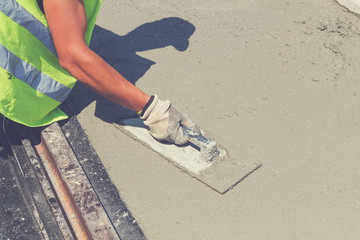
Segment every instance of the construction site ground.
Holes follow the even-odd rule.
[[[128,79],[149,94],[155,93],[162,99],[170,99],[173,104],[188,114],[193,121],[234,152],[243,151],[263,163],[262,167],[224,195],[219,194],[177,168],[154,152],[125,135],[114,126],[121,118],[133,117],[135,113],[112,104],[79,84],[75,88],[68,100],[123,200],[149,240],[183,240],[254,239],[259,240],[316,239],[321,240],[360,239],[360,147],[360,83],[359,79],[360,61],[360,18],[332,0],[267,1],[253,0],[205,1],[197,0],[173,1],[147,0],[131,1],[103,0],[93,37],[91,47]]]
[[[263,163],[262,167],[224,195],[215,192],[172,165],[157,154],[133,140],[113,126],[120,118],[132,117],[134,113],[110,103],[78,85],[70,99],[80,121],[123,199],[149,240],[220,239],[359,239],[360,235],[360,160],[360,83],[359,79],[360,59],[360,18],[332,0],[268,1],[251,0],[209,1],[192,0],[166,2],[157,0],[121,2],[114,0],[105,0],[102,4],[91,47],[132,82],[149,94],[155,93],[162,99],[170,99],[173,104],[187,113],[192,120],[237,151],[244,151]]]

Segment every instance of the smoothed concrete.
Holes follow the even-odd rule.
[[[161,99],[169,99],[192,118],[194,122],[213,134],[217,140],[235,151],[239,148],[263,162],[262,168],[224,195],[220,195],[179,170],[155,153],[129,138],[114,127],[111,123],[132,113],[109,103],[79,87],[71,98],[79,109],[79,120],[132,213],[150,240],[219,239],[327,239],[358,239],[360,235],[360,179],[359,175],[360,135],[360,84],[359,80],[360,58],[360,19],[333,1],[328,0],[270,1],[249,0],[211,1],[190,0],[180,1],[129,1],[105,0],[102,5],[92,44],[93,48],[138,86],[149,93],[157,93]]]

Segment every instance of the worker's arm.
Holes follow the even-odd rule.
[[[86,12],[82,0],[43,0],[44,8],[47,19],[52,35],[61,66],[67,70],[76,78],[87,86],[108,99],[123,106],[136,111],[142,111],[141,117],[149,128],[150,133],[158,140],[164,140],[178,144],[183,144],[187,142],[180,127],[182,125],[192,128],[193,125],[186,115],[171,105],[169,101],[161,101],[154,94],[151,98],[127,80],[95,53],[89,49],[84,40],[87,24]]]
[[[53,38],[61,66],[67,70],[72,75],[81,82],[99,94],[116,103],[133,110],[138,111],[142,110],[145,105],[149,101],[150,97],[128,81],[98,55],[88,48],[84,40],[87,24],[86,12],[82,0],[44,0],[44,7],[46,16]]]

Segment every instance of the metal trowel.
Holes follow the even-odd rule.
[[[195,131],[184,126],[181,126],[184,135],[190,143],[183,146],[179,146],[172,144],[164,144],[154,139],[150,134],[140,118],[129,118],[113,124],[120,130],[140,143],[159,154],[174,165],[214,190],[222,194],[227,192],[262,165],[252,157],[244,152],[237,151],[236,158],[220,144],[215,141],[208,138],[206,132],[202,130]]]
[[[201,158],[198,160],[207,163],[212,163],[220,154],[216,142],[207,138],[203,136],[201,132],[200,133],[193,130],[187,127],[182,125],[181,128],[185,137],[187,140],[189,142],[199,149]]]

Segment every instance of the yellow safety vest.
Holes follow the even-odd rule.
[[[66,119],[67,115],[58,108],[58,107],[68,96],[76,81],[67,71],[60,66],[47,21],[45,16],[39,8],[36,0],[0,0],[0,113],[6,117],[14,121],[30,127],[43,126],[59,120]],[[100,6],[102,0],[84,0],[88,23],[85,38],[86,43],[89,44],[92,33]]]

